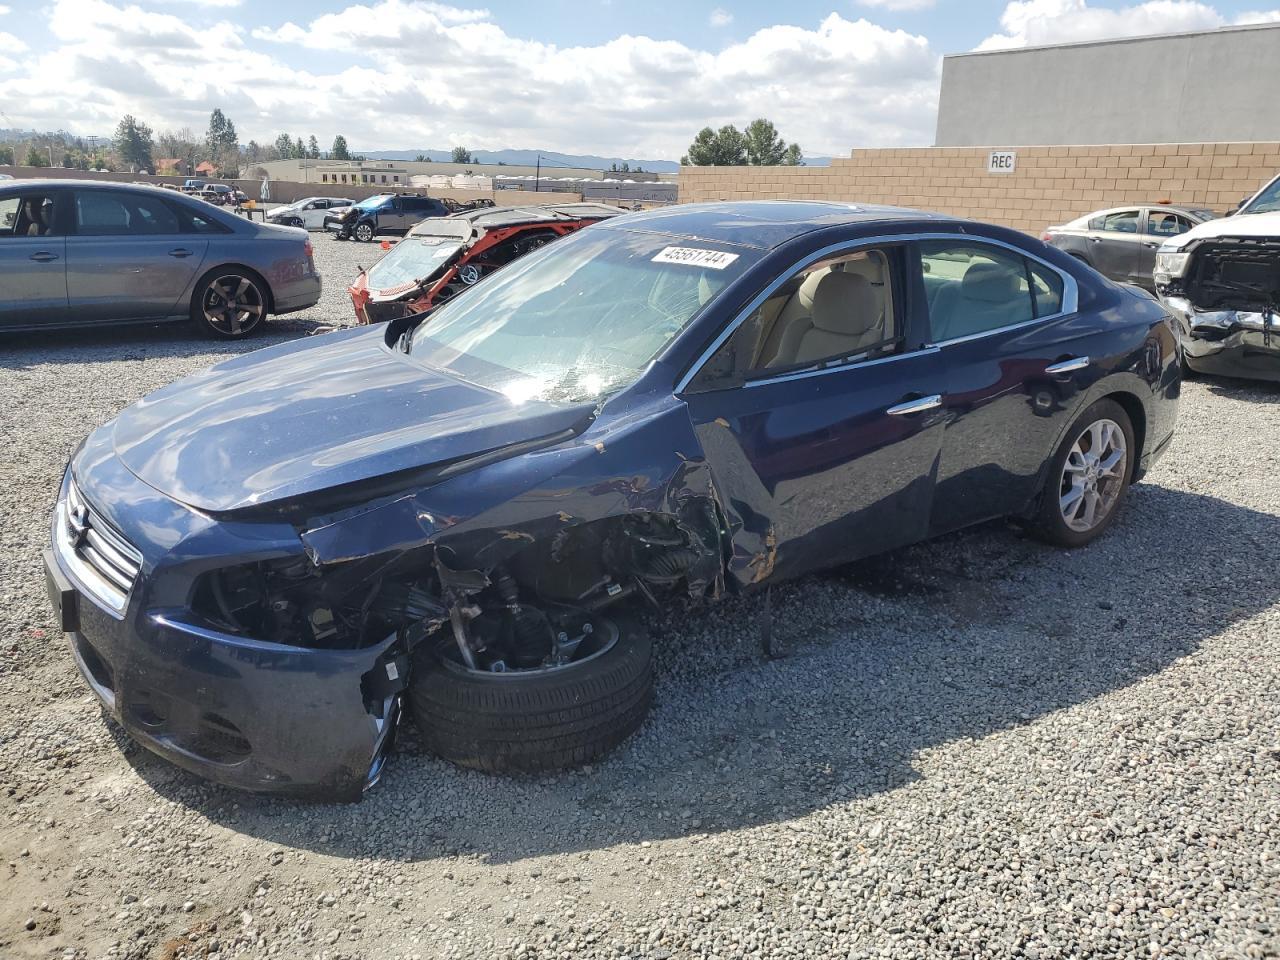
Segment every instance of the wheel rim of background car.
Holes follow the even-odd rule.
[[[230,274],[215,278],[207,286],[201,303],[205,321],[213,328],[227,335],[239,335],[249,332],[261,322],[266,312],[265,301],[261,290],[255,282],[239,274]]]
[[[355,230],[355,235],[357,239],[366,242],[372,240],[373,236],[373,230],[371,226],[367,224],[359,224]]]
[[[1078,532],[1087,532],[1103,522],[1115,507],[1123,487],[1127,466],[1127,445],[1124,431],[1114,420],[1104,418],[1093,422],[1083,430],[1072,445],[1062,469],[1059,504],[1062,517],[1068,528]]]

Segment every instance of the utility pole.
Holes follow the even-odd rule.
[[[540,165],[541,157],[539,153],[536,158],[535,183],[535,192],[540,192]]]

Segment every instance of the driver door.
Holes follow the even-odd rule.
[[[937,350],[922,347],[906,284],[904,247],[861,248],[802,267],[758,296],[739,326],[692,380],[685,398],[704,453],[730,513],[735,547],[730,571],[745,585],[775,576],[790,577],[888,550],[923,538],[927,534],[943,425],[943,377]]]

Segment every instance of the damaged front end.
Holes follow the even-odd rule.
[[[1155,275],[1161,297],[1181,318],[1184,335],[1181,342],[1187,367],[1200,373],[1280,381],[1280,237],[1243,236],[1206,238],[1175,252],[1160,252]]]

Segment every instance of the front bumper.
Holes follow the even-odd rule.
[[[316,799],[354,801],[377,779],[399,715],[399,694],[385,683],[386,661],[396,638],[360,650],[318,650],[285,646],[221,632],[186,608],[165,605],[165,600],[190,589],[189,574],[164,568],[168,561],[193,558],[197,541],[219,539],[215,522],[187,512],[163,533],[176,544],[162,555],[138,535],[147,525],[118,531],[137,546],[146,559],[120,613],[95,599],[93,585],[79,579],[54,536],[54,547],[45,557],[50,598],[69,639],[78,669],[105,709],[140,745],[192,773],[231,787]],[[112,464],[113,479],[136,488],[114,492],[145,516],[160,495]]]
[[[1247,329],[1238,329],[1219,339],[1200,338],[1194,329],[1184,341],[1183,346],[1187,366],[1197,373],[1280,382],[1280,327],[1268,335],[1264,332]]]

